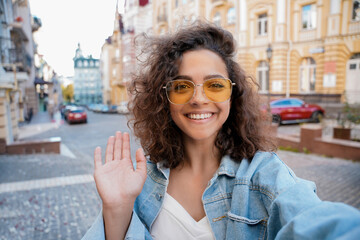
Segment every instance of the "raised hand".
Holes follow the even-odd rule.
[[[111,136],[108,140],[105,157],[105,164],[102,163],[101,154],[101,147],[96,147],[94,155],[95,169],[94,176],[98,192],[103,202],[103,207],[109,209],[113,209],[116,211],[122,208],[130,207],[131,209],[136,198],[140,193],[146,180],[146,160],[142,149],[138,149],[136,153],[136,169],[135,171],[131,160],[130,145],[130,138],[128,133],[121,134],[121,132],[116,132],[116,137]]]

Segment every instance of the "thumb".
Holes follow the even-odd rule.
[[[147,170],[146,161],[146,157],[145,159],[144,153],[142,148],[139,148],[136,152],[136,172],[138,172],[146,176]]]

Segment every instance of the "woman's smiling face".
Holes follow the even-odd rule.
[[[219,103],[215,103],[211,101],[204,95],[202,86],[195,86],[196,92],[192,99],[187,103],[183,105],[170,104],[170,111],[172,119],[183,132],[185,139],[188,138],[194,140],[211,140],[215,141],[217,134],[229,116],[230,108],[230,100]],[[203,49],[190,51],[184,53],[180,64],[177,78],[185,79],[193,81],[196,85],[203,84],[205,80],[213,78],[228,78],[228,75],[225,63],[219,55],[209,50]]]

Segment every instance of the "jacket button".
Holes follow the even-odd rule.
[[[158,193],[155,195],[157,200],[160,201],[162,199],[162,195],[159,193]]]

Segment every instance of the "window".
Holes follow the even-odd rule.
[[[227,17],[227,21],[228,25],[235,24],[236,20],[235,9],[236,8],[232,7],[228,10]]]
[[[268,81],[269,74],[269,70],[268,63],[265,61],[261,61],[258,67],[257,68],[257,77],[259,85],[259,91],[261,92],[265,92],[269,90]]]
[[[214,15],[213,19],[213,23],[218,26],[221,26],[221,16],[220,12],[216,12]]]
[[[303,105],[303,102],[299,100],[295,99],[291,99],[290,101],[292,106],[296,106],[299,107]]]
[[[303,92],[310,92],[315,91],[316,71],[316,64],[313,58],[304,58],[302,62],[300,68],[300,91]]]
[[[291,105],[291,104],[290,100],[281,100],[271,103],[271,106],[286,106]]]
[[[258,34],[259,36],[263,36],[267,35],[267,26],[268,22],[267,13],[265,13],[258,16]]]
[[[353,4],[352,19],[354,21],[360,21],[360,0],[353,0]]]
[[[350,70],[355,70],[356,68],[356,64],[350,64],[349,67]]]
[[[308,30],[316,28],[316,5],[314,4],[309,4],[311,5],[306,5],[302,7],[302,28],[304,29],[308,29]]]
[[[182,4],[184,5],[187,4],[187,0],[182,0]]]

